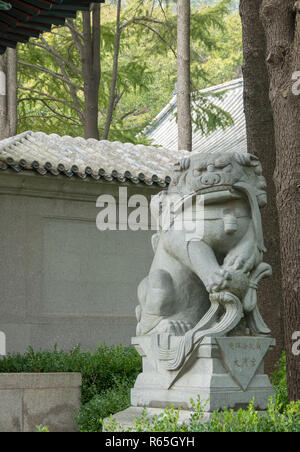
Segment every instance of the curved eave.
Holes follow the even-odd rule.
[[[78,178],[82,180],[89,179],[97,181],[115,182],[119,184],[124,184],[129,183],[137,185],[143,185],[164,188],[168,187],[171,179],[167,175],[163,180],[154,174],[151,178],[147,177],[142,173],[140,173],[136,176],[132,175],[129,171],[125,171],[123,174],[115,170],[110,173],[101,168],[97,171],[93,171],[90,167],[86,167],[84,171],[80,171],[75,165],[70,168],[72,169],[66,169],[62,163],[56,167],[49,162],[42,164],[38,161],[28,162],[22,159],[19,161],[15,161],[9,157],[6,161],[0,159],[0,175],[2,171],[12,170],[18,173],[23,172],[27,170],[35,172],[43,176],[48,175],[57,176],[61,175],[66,176],[69,178]]]
[[[15,0],[10,2],[13,7],[7,11],[0,11],[0,54],[4,53],[7,47],[15,48],[18,42],[27,42],[30,37],[38,37],[42,32],[50,32],[52,25],[64,25],[66,18],[75,18],[77,10],[88,11],[91,3],[104,3],[105,0],[84,1],[80,0]]]

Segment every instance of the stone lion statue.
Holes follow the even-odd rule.
[[[136,310],[137,320],[137,335],[151,335],[155,337],[153,345],[162,360],[166,360],[166,367],[171,370],[179,367],[185,358],[205,335],[215,336],[238,333],[244,335],[268,335],[270,331],[261,318],[257,305],[256,289],[260,279],[271,274],[271,267],[263,261],[264,248],[260,210],[266,203],[266,184],[259,159],[251,154],[232,152],[217,152],[213,153],[195,153],[176,164],[168,190],[160,193],[152,199],[151,209],[159,224],[159,231],[151,238],[155,255],[149,274],[140,284],[138,288],[139,305]],[[159,346],[159,337],[163,334],[182,336],[182,346],[172,352]]]

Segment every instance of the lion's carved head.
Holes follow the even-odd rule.
[[[190,157],[184,159],[175,165],[174,171],[169,190],[171,192],[176,192],[183,196],[195,192],[200,194],[210,191],[214,191],[229,190],[237,183],[243,182],[255,189],[259,206],[262,207],[266,204],[266,183],[265,179],[262,175],[262,167],[257,157],[248,153],[228,152],[217,152],[213,153],[192,153]]]

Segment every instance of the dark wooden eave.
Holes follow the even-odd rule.
[[[50,32],[52,25],[64,25],[66,18],[75,18],[77,10],[84,11],[88,11],[90,7],[91,3],[104,3],[105,0],[81,1],[83,0],[8,0],[12,7],[9,11],[0,11],[0,54],[4,53],[7,47],[15,48],[18,42],[26,42],[31,37],[38,37],[42,32]]]

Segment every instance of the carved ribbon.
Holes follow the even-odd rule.
[[[259,251],[263,252],[267,251],[264,245],[262,227],[261,216],[255,190],[250,185],[243,182],[238,182],[233,185],[233,188],[240,190],[246,194],[250,204],[252,215],[257,244]]]
[[[182,368],[188,361],[192,352],[198,344],[199,345],[204,338],[209,336],[213,337],[222,336],[233,329],[240,321],[243,315],[243,308],[238,298],[230,293],[223,292],[221,293],[213,293],[210,295],[211,305],[210,309],[195,327],[180,338],[179,345],[175,348],[163,348],[159,343],[159,335],[152,335],[152,347],[158,359],[166,370],[176,371],[169,383],[169,388],[173,385],[178,375]],[[225,313],[222,312],[225,307]],[[220,316],[221,320],[217,321]]]
[[[272,272],[272,267],[268,264],[263,262],[258,265],[253,271],[250,276],[249,288],[243,301],[243,307],[248,320],[248,323],[252,331],[256,334],[260,334],[265,335],[271,332],[263,320],[259,311],[257,304],[257,287],[260,280],[267,276],[271,276]]]

